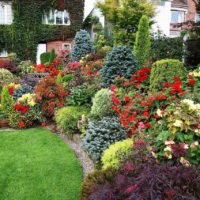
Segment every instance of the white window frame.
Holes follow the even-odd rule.
[[[173,23],[171,24],[176,23],[181,23],[185,22],[187,13],[187,9],[175,8],[172,7],[170,13],[171,11],[171,18],[170,23]],[[173,22],[172,19],[172,12],[174,11],[179,11],[184,12],[184,18],[182,22]]]
[[[8,25],[12,24],[13,20],[12,4],[11,2],[1,2],[0,0],[0,5],[2,8],[3,6],[5,11],[4,15],[5,19],[3,23],[0,23],[2,25]],[[8,20],[8,9],[10,9],[11,7],[11,17],[10,15],[11,21]]]
[[[70,16],[69,12],[67,10],[61,11],[62,13],[62,19],[63,23],[61,24],[57,24],[56,21],[56,12],[61,12],[58,10],[50,10],[49,12],[49,16],[52,11],[54,18],[54,22],[53,23],[49,23],[48,17],[50,17],[46,14],[44,14],[43,19],[43,23],[49,25],[63,25],[67,26],[71,25]],[[63,22],[65,21],[64,18],[65,17],[64,13],[67,12],[69,16],[69,18],[68,23]]]

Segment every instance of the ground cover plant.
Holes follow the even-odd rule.
[[[0,166],[0,177],[0,199],[9,200],[18,199],[34,200],[32,199],[42,200],[46,199],[53,200],[75,200],[79,199],[79,191],[82,178],[82,171],[79,162],[71,150],[55,135],[54,135],[46,129],[39,128],[35,129],[32,129],[20,131],[0,131],[0,155],[1,159]]]

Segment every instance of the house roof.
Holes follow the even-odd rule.
[[[175,8],[188,8],[188,4],[187,0],[173,0],[172,3],[172,7]]]

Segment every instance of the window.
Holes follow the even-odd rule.
[[[200,13],[197,13],[196,16],[196,22],[200,22]]]
[[[13,19],[12,10],[12,5],[7,3],[1,3],[0,1],[0,24],[12,24]]]
[[[63,43],[62,46],[62,50],[71,50],[71,44],[69,43]]]
[[[174,23],[181,23],[185,21],[185,11],[179,10],[171,10],[171,22]]]
[[[0,52],[0,57],[7,57],[8,55],[7,51],[6,50],[2,50],[4,51]]]
[[[62,11],[54,10],[54,11],[52,10],[48,13],[50,14],[45,14],[43,17],[43,22],[44,24],[57,25],[70,25],[70,18],[69,14],[66,10]]]

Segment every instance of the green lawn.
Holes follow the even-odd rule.
[[[23,131],[12,131],[10,132],[0,131],[0,200],[79,200],[79,195],[80,186],[82,179],[82,171],[79,163],[72,151],[66,146],[62,140],[45,129],[39,128],[37,129],[31,129]]]

